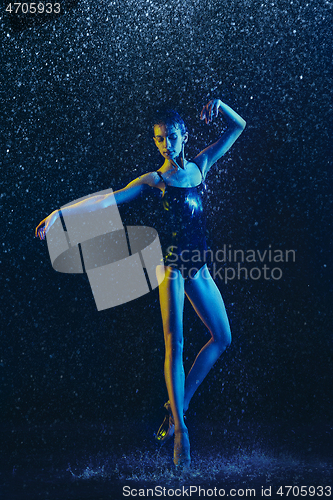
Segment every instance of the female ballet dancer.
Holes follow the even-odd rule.
[[[184,415],[195,392],[216,361],[230,344],[231,340],[230,327],[222,297],[208,270],[204,255],[206,247],[204,217],[202,204],[203,182],[212,165],[226,153],[242,132],[246,123],[237,113],[219,99],[213,99],[203,107],[200,118],[208,124],[221,113],[227,124],[227,128],[216,142],[207,147],[192,160],[186,160],[184,154],[184,146],[188,139],[188,133],[184,122],[177,112],[171,111],[161,114],[154,122],[154,141],[164,160],[163,165],[156,171],[145,174],[135,179],[124,188],[110,194],[95,196],[61,209],[67,215],[88,212],[109,206],[112,202],[121,203],[128,202],[149,191],[157,195],[156,202],[161,208],[160,224],[158,230],[163,252],[165,277],[159,287],[159,297],[163,324],[165,347],[165,358],[164,371],[169,400],[165,405],[167,414],[155,438],[161,443],[174,435],[174,464],[183,468],[190,465],[190,447],[188,430],[185,424]],[[183,311],[185,294],[191,303],[198,315],[210,332],[211,338],[199,352],[185,380],[183,361]],[[42,240],[51,226],[59,216],[58,211],[54,211],[36,227],[36,235]],[[191,262],[190,255],[196,258]]]

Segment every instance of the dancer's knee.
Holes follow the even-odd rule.
[[[229,327],[227,328],[220,328],[212,334],[212,337],[214,342],[217,346],[221,355],[230,345],[232,340],[231,331]]]
[[[166,352],[172,354],[170,353],[177,354],[182,354],[183,350],[183,336],[174,332],[168,332],[166,333],[165,334],[165,342]]]

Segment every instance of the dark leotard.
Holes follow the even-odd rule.
[[[198,270],[205,264],[207,255],[207,249],[205,233],[205,219],[203,203],[203,195],[205,191],[205,185],[202,180],[200,184],[191,188],[170,186],[164,179],[161,173],[157,173],[165,185],[164,196],[159,200],[162,205],[162,213],[158,231],[163,253],[165,265],[173,266],[180,270],[184,278],[193,277]]]

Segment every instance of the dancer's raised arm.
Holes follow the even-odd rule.
[[[220,139],[203,150],[194,160],[196,164],[198,164],[203,174],[204,179],[212,165],[222,157],[230,148],[245,128],[246,124],[245,120],[226,104],[218,99],[213,99],[204,106],[200,116],[201,120],[205,120],[206,124],[210,122],[221,112],[224,119],[226,120],[228,128],[223,133]]]
[[[152,173],[148,173],[135,179],[123,188],[117,191],[103,195],[95,195],[67,207],[61,209],[62,214],[67,216],[80,214],[99,210],[115,204],[120,204],[129,202],[140,196],[143,190],[146,185],[152,185],[156,184],[156,178]],[[35,236],[45,240],[46,233],[59,217],[59,210],[55,210],[47,217],[38,224],[35,231]]]

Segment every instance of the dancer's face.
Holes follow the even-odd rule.
[[[183,145],[187,140],[187,132],[183,135],[181,131],[177,125],[156,124],[154,127],[154,141],[158,149],[162,156],[166,159],[173,159],[177,158],[180,154],[182,150]]]

